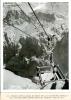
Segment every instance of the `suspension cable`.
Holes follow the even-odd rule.
[[[32,36],[28,34],[24,31],[13,25],[10,25],[13,27],[17,29],[23,33],[29,36]]]
[[[39,30],[35,25],[29,16],[27,15],[26,14],[22,9],[19,4],[16,3],[16,4],[20,9],[23,13],[31,22],[35,28],[36,29],[39,31]]]
[[[30,34],[28,34],[24,31],[20,29],[12,24],[9,24],[5,21],[6,24],[20,31],[26,35],[32,37]]]
[[[29,7],[30,7],[33,12],[33,13],[38,21],[45,34],[46,36],[47,34],[43,26],[35,13],[30,3],[28,2]]]

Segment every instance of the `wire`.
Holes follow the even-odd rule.
[[[28,2],[29,7],[30,7],[33,12],[33,13],[38,21],[43,30],[46,35],[47,35],[47,34],[43,26],[36,15],[30,3]]]
[[[33,38],[34,36],[31,35],[26,33],[26,32],[20,29],[12,24],[9,24],[5,21],[6,24],[20,31],[26,35]],[[40,41],[38,39],[35,40]]]
[[[20,29],[12,24],[9,24],[5,21],[6,24],[15,28],[25,34],[31,37],[32,37],[32,36],[28,34],[24,31]]]
[[[10,25],[13,27],[17,29],[23,33],[29,36],[32,36],[28,34],[24,31],[23,31],[17,27],[13,25]]]
[[[32,21],[31,22],[38,31],[40,30],[35,26],[30,17],[26,15],[26,14],[19,5],[19,4],[16,3],[16,4],[20,9],[23,13],[28,19],[28,20]]]

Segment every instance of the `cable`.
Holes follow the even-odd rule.
[[[33,36],[29,34],[28,34],[24,31],[23,31],[17,27],[11,24],[9,24],[5,21],[6,24],[13,27],[14,28],[20,31],[26,35],[33,38]],[[38,39],[35,40],[40,41]]]
[[[40,30],[34,25],[34,23],[32,21],[29,16],[27,16],[20,6],[16,3],[16,4],[20,9],[23,13],[28,19],[29,20],[31,21],[31,22],[38,31]]]
[[[5,21],[6,24],[13,27],[17,29],[23,33],[31,37],[32,37],[32,36],[28,34],[24,31],[23,31],[17,27],[12,24],[9,24]]]
[[[28,2],[29,7],[30,7],[33,12],[33,13],[38,21],[43,30],[46,36],[47,34],[44,28],[36,15],[30,3]]]
[[[23,31],[17,27],[13,25],[10,25],[13,27],[17,29],[23,33],[29,36],[32,36],[28,34],[24,31]]]

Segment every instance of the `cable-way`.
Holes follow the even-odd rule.
[[[39,23],[43,30],[46,36],[47,35],[48,36],[46,32],[39,19],[33,9],[30,3],[28,1],[28,4],[30,7],[32,11]],[[58,71],[59,72],[55,72],[57,75],[59,79],[61,76],[61,79],[65,79],[65,78],[62,72],[58,66],[56,66],[56,67]],[[40,69],[44,69],[45,67],[37,67],[39,71],[39,75],[40,83],[42,82],[41,73]],[[48,67],[46,67],[46,68],[47,68]],[[45,71],[44,70],[44,72],[45,72]]]
[[[30,3],[28,1],[28,4],[32,11],[39,23],[45,34],[46,35],[48,36],[47,33],[44,28],[36,14],[33,9]]]
[[[47,35],[46,31],[45,30],[37,16],[34,11],[30,3],[28,1],[28,4],[33,12],[35,16],[43,30],[46,35]],[[30,20],[30,17],[25,14],[25,13],[17,3],[16,2],[17,5],[27,18]],[[58,68],[60,75],[61,73],[61,77],[65,78],[62,72],[58,66],[56,67]],[[32,36],[28,34],[18,28],[13,25],[10,25],[13,27],[21,31],[22,32],[23,32],[27,35]],[[41,67],[40,70],[42,68],[43,69],[46,67]],[[33,23],[32,24],[37,28]]]
[[[22,9],[18,3],[15,4],[18,6],[18,7],[22,12],[28,19],[28,21],[29,19],[35,28],[35,30],[36,28],[38,32],[39,30],[35,25],[33,22],[33,20],[27,15],[26,14]]]

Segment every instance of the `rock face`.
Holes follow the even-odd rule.
[[[57,44],[54,50],[54,61],[56,64],[60,64],[59,65],[62,70],[64,74],[68,72],[68,33],[65,33],[64,37],[63,38],[60,42],[57,42]]]

